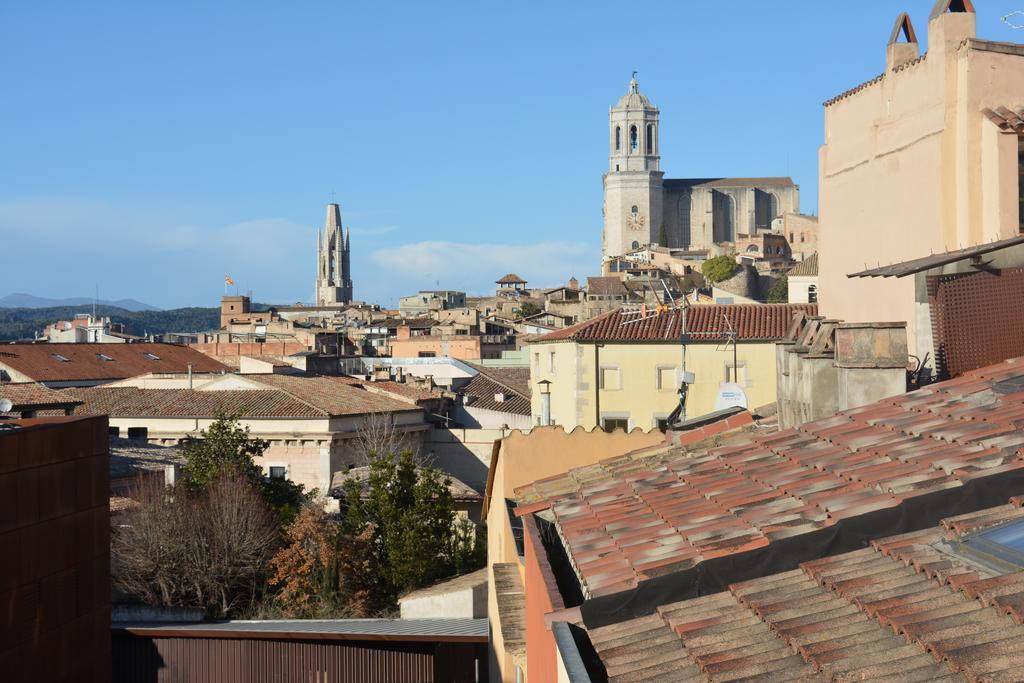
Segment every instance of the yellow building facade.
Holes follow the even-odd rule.
[[[715,411],[716,396],[723,382],[734,382],[742,387],[751,408],[776,402],[776,366],[775,341],[782,338],[794,312],[816,313],[814,305],[712,305],[689,308],[686,345],[681,343],[682,314],[678,311],[665,312],[648,320],[631,322],[629,314],[617,311],[540,338],[530,345],[532,422],[537,425],[554,424],[570,429],[576,426],[651,430],[662,426],[679,403],[679,388],[685,371],[694,373],[693,382],[688,384],[686,415],[689,419]]]

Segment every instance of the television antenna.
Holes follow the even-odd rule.
[[[686,403],[689,385],[695,382],[695,373],[686,371],[686,349],[689,339],[687,326],[688,292],[683,292],[679,298],[674,296],[665,278],[659,278],[658,283],[662,291],[660,295],[656,287],[648,282],[644,283],[645,290],[649,289],[656,303],[650,306],[645,303],[638,306],[623,306],[619,315],[624,319],[619,325],[625,326],[667,314],[671,315],[664,329],[667,333],[673,329],[677,318],[679,319],[680,367],[678,378],[678,406],[670,417],[682,422],[686,420]]]
[[[1024,10],[1015,10],[1001,17],[1001,21],[1006,24],[1011,28],[1016,29],[1024,29],[1024,19],[1019,19],[1011,21],[1010,18],[1015,16],[1024,17]]]

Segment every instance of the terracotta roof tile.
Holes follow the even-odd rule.
[[[42,344],[7,344],[0,349],[0,366],[7,366],[37,382],[110,381],[151,373],[185,373],[190,363],[195,373],[215,373],[231,371],[227,366],[187,346],[157,343],[98,344],[89,343],[46,343]]]
[[[32,382],[28,383],[0,383],[0,399],[10,399],[13,405],[12,413],[22,410],[29,410],[44,407],[73,407],[81,402],[67,393],[49,388],[39,383]]]
[[[638,679],[628,677],[644,668],[623,665],[661,652],[684,675],[677,680],[733,680],[756,676],[766,680],[1020,680],[1020,668],[1024,663],[1024,611],[1024,571],[981,577],[958,556],[941,551],[942,527],[877,540],[870,548],[807,562],[792,571],[732,584],[726,592],[659,606],[657,613],[587,630],[589,637],[612,682]],[[1019,508],[1011,505],[943,521],[944,528],[968,518],[999,518]]]
[[[818,276],[818,256],[816,252],[805,259],[801,261],[791,268],[787,273],[788,276]]]
[[[132,387],[96,387],[65,390],[71,395],[85,402],[75,412],[85,414],[106,414],[116,417],[211,417],[219,412],[238,413],[245,417],[256,418],[283,417],[306,418],[419,410],[416,406],[389,396],[370,392],[339,377],[272,375],[260,375],[247,378],[266,388],[233,390],[201,389],[143,389]]]
[[[907,498],[961,485],[970,479],[1024,467],[1017,442],[1000,444],[995,440],[1019,431],[1015,422],[992,417],[1024,406],[1024,394],[995,391],[999,382],[1024,380],[1024,358],[967,373],[964,377],[779,433],[748,438],[745,442],[712,449],[663,448],[616,457],[517,489],[518,502],[528,505],[547,501],[585,597],[604,595],[626,582],[637,583],[669,570],[767,545],[770,541],[827,527],[839,520],[898,505]],[[989,522],[988,516],[950,519],[959,531]],[[1008,506],[989,515],[1024,516],[1020,507]],[[939,406],[954,407],[957,418],[936,415]],[[988,446],[975,440],[991,438]]]
[[[475,365],[479,373],[460,389],[459,393],[469,398],[468,407],[529,416],[531,412],[529,381],[530,372],[529,368],[493,368]],[[504,400],[495,400],[498,394],[504,394]]]
[[[710,304],[687,307],[686,312],[686,330],[692,341],[717,341],[726,339],[731,328],[741,341],[767,341],[783,339],[795,312],[801,311],[809,315],[817,315],[817,304],[738,304],[722,305]],[[538,343],[567,340],[583,342],[617,341],[622,342],[657,342],[678,343],[682,332],[683,315],[680,310],[670,310],[639,320],[626,314],[620,309],[537,338]]]
[[[297,400],[285,393],[271,389],[260,390],[205,391],[185,389],[141,389],[133,387],[95,387],[82,389],[68,390],[85,402],[75,410],[76,414],[104,414],[116,417],[211,417],[219,412],[236,413],[249,418],[284,417],[308,418],[329,416],[327,412]]]

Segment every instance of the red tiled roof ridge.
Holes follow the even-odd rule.
[[[0,351],[0,362],[36,381],[60,381],[115,380],[150,373],[185,372],[190,362],[194,373],[229,372],[230,367],[186,345],[149,342],[116,344],[85,343],[6,344]],[[66,357],[68,362],[62,361],[54,355]],[[112,357],[112,361],[105,360],[101,356]],[[146,358],[148,352],[157,358]]]
[[[353,383],[349,377],[316,375],[306,377],[290,375],[263,375],[254,380],[311,407],[331,415],[356,414],[379,412],[390,412],[398,410],[416,410],[416,405],[385,390],[369,391],[359,383]],[[337,407],[339,403],[350,403],[356,396],[333,396],[328,394],[326,390],[339,390],[343,393],[347,391],[353,391],[373,394],[375,402],[380,403],[376,407],[370,406],[363,410],[344,410]],[[307,394],[300,393],[299,389],[315,392],[315,400]],[[318,404],[317,399],[323,400]]]
[[[687,333],[692,341],[727,339],[730,326],[740,341],[783,339],[794,314],[799,311],[811,315],[817,315],[817,304],[708,304],[685,307]],[[629,312],[621,308],[538,338],[535,343],[569,340],[577,341],[672,342],[678,343],[682,330],[682,309],[668,309],[658,312],[658,305],[651,304],[642,306],[631,306]],[[645,318],[647,309],[654,313]]]

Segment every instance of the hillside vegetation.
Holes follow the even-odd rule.
[[[166,310],[140,311],[130,311],[114,306],[99,305],[95,308],[97,315],[125,324],[129,333],[134,335],[161,334],[168,332],[194,332],[219,328],[219,308],[190,307]],[[46,325],[61,320],[71,320],[75,314],[92,312],[92,305],[62,306],[46,308],[0,308],[0,340],[30,339],[43,330]]]

